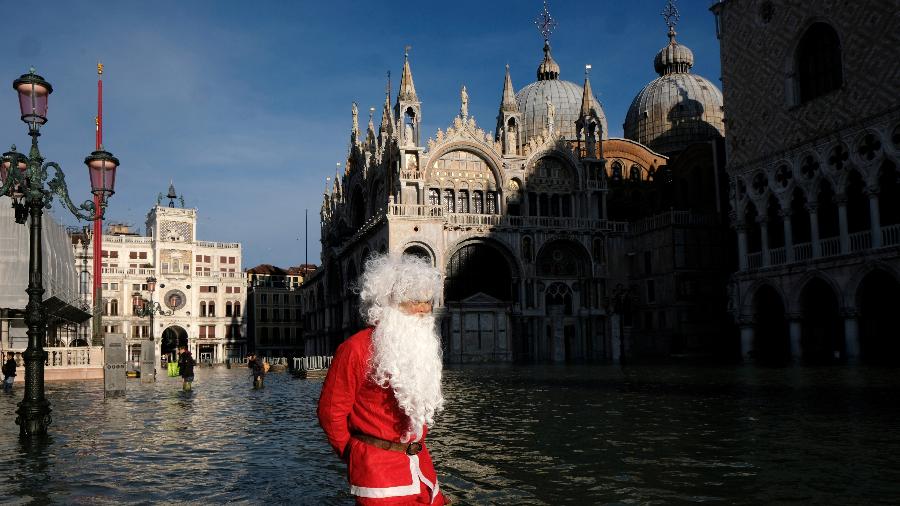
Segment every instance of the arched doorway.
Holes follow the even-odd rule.
[[[442,326],[442,331],[445,342],[445,355],[450,362],[498,361],[512,360],[509,326],[509,312],[514,299],[513,270],[507,257],[497,246],[487,242],[471,242],[460,247],[450,258],[446,271],[447,275],[444,290],[445,307],[449,313]]]
[[[820,278],[814,278],[805,285],[801,293],[800,301],[803,317],[802,322],[801,345],[803,359],[808,362],[815,363],[828,363],[846,356],[844,333],[844,324],[840,316],[838,300],[831,286]]]
[[[577,317],[579,308],[586,307],[585,290],[578,290],[579,284],[583,284],[591,277],[590,262],[587,252],[580,244],[569,240],[556,240],[546,244],[538,251],[536,262],[536,273],[540,281],[547,285],[543,295],[544,317],[544,327],[551,329],[549,340],[535,352],[536,358],[560,362],[567,360],[584,358],[587,346],[584,320]]]
[[[756,292],[753,304],[755,321],[756,321],[754,342],[753,359],[759,363],[767,365],[782,365],[790,362],[790,345],[788,328],[783,301],[777,291],[769,285],[765,285]]]
[[[875,269],[864,277],[858,288],[856,296],[859,313],[860,349],[862,360],[873,363],[897,363],[900,352],[900,338],[897,334],[896,313],[899,301],[900,285],[892,274],[881,269]]]
[[[160,339],[160,349],[161,357],[167,357],[168,361],[177,360],[178,347],[188,346],[188,335],[185,329],[177,325],[173,325],[164,330]]]

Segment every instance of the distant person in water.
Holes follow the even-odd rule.
[[[194,367],[196,363],[187,347],[182,345],[178,360],[179,372],[183,380],[183,391],[191,391],[194,378]]]
[[[434,423],[434,415],[442,409],[444,401],[441,390],[442,360],[440,341],[432,312],[432,301],[442,288],[441,273],[422,258],[405,255],[377,255],[367,261],[361,284],[362,313],[369,326],[350,337],[337,348],[323,387],[318,406],[318,418],[332,448],[348,466],[350,490],[359,505],[449,504],[448,500],[440,491],[435,469],[424,441],[429,427]]]
[[[258,389],[264,386],[263,382],[265,373],[264,366],[261,360],[258,359],[255,354],[251,352],[248,356],[248,366],[253,382],[253,387]]]
[[[3,382],[3,386],[4,392],[11,392],[15,380],[17,364],[15,360],[15,352],[7,352],[7,359],[2,367],[2,372],[4,377]]]

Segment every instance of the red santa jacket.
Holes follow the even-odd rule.
[[[413,504],[420,503],[442,505],[447,502],[440,492],[435,470],[424,439],[428,429],[423,427],[422,450],[417,455],[411,456],[401,452],[386,450],[364,443],[352,437],[355,432],[398,443],[404,433],[408,419],[399,406],[391,389],[377,386],[369,376],[372,328],[367,328],[352,336],[338,347],[323,386],[318,406],[318,418],[331,446],[347,464],[352,495],[357,496],[357,504]]]

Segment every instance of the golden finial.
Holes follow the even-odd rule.
[[[97,71],[98,75],[102,75],[103,73],[103,65],[102,63],[98,61],[97,66]]]

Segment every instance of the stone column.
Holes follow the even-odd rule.
[[[793,313],[788,315],[789,321],[790,344],[791,356],[792,362],[799,362],[802,358],[802,347],[801,343],[802,335],[802,315],[798,313]]]
[[[621,315],[617,313],[613,313],[610,317],[610,335],[611,341],[610,345],[612,362],[617,364],[621,362],[622,350],[621,342],[622,340],[622,319]]]
[[[757,222],[760,226],[761,242],[761,266],[765,267],[770,265],[769,243],[768,238],[768,223],[767,225],[768,216],[764,215],[757,216]]]
[[[849,253],[849,238],[847,214],[847,198],[845,194],[839,194],[834,197],[835,202],[838,206],[840,240],[840,250],[842,254]]]
[[[807,203],[806,207],[809,213],[811,236],[812,258],[819,258],[821,255],[821,250],[819,236],[819,230],[817,213],[818,203]]]
[[[746,271],[748,267],[747,250],[747,242],[746,225],[742,223],[739,223],[734,226],[737,232],[738,244],[739,266],[739,271]]]
[[[860,354],[859,332],[858,319],[858,312],[853,308],[846,308],[841,312],[844,319],[845,345],[847,360],[852,363],[858,361]]]
[[[871,230],[871,246],[873,249],[882,247],[882,235],[880,223],[879,189],[877,186],[867,187],[866,193],[869,198],[870,226]]]
[[[744,363],[751,363],[754,344],[755,334],[754,323],[751,318],[740,318],[739,320],[741,345],[741,358]]]
[[[780,209],[780,214],[783,220],[784,233],[785,263],[791,263],[795,260],[794,256],[793,245],[792,220],[792,210],[789,208]]]

